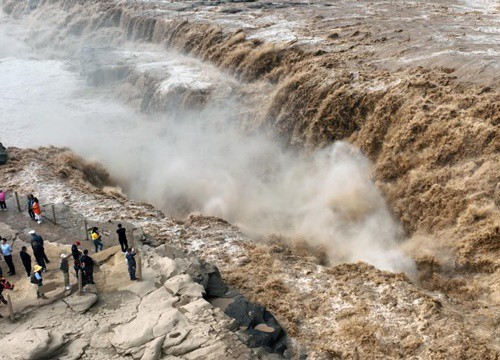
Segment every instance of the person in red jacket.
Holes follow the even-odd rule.
[[[4,289],[14,290],[14,285],[9,283],[4,277],[0,277],[0,300],[3,304],[7,304],[7,302],[3,296],[2,293]]]

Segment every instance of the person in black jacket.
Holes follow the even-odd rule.
[[[35,215],[33,211],[34,198],[33,194],[29,194],[27,197],[28,201],[27,199],[28,211],[29,215],[32,220],[35,220]]]
[[[30,233],[32,237],[31,244],[32,250],[36,261],[39,266],[44,270],[46,270],[46,266],[44,258],[43,239],[32,230]]]
[[[79,251],[78,246],[81,246],[81,242],[79,241],[75,241],[72,246],[71,251],[72,256],[74,260],[79,260],[82,254],[80,250]]]
[[[83,254],[80,259],[81,267],[83,271],[83,285],[91,284],[95,284],[93,277],[93,272],[94,262],[92,258],[88,255],[88,251],[86,248],[83,252]]]
[[[31,273],[31,256],[28,254],[26,246],[23,246],[20,252],[20,257],[23,265],[27,273],[27,276],[30,277]]]
[[[124,253],[126,252],[128,247],[128,243],[126,235],[126,229],[122,227],[122,224],[118,224],[118,228],[116,232],[118,235],[118,240],[121,247],[122,252]]]

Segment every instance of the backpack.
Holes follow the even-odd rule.
[[[38,279],[36,279],[34,272],[30,277],[30,282],[33,284],[37,284],[38,286],[39,281],[38,283]]]

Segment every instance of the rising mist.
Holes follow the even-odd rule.
[[[102,162],[130,196],[153,203],[171,216],[181,217],[195,211],[224,218],[238,225],[254,236],[264,237],[270,234],[279,234],[325,246],[333,262],[364,260],[382,269],[412,271],[412,261],[399,250],[400,230],[371,178],[370,163],[358,150],[346,143],[339,142],[312,154],[301,154],[285,149],[277,142],[258,132],[242,134],[239,117],[244,106],[240,96],[231,95],[232,91],[238,92],[238,82],[196,61],[177,54],[159,52],[146,64],[142,62],[140,54],[133,61],[134,83],[130,77],[116,82],[103,81],[100,87],[89,86],[76,72],[82,65],[73,59],[63,60],[40,54],[35,58],[15,35],[15,26],[10,24],[8,29],[3,25],[1,38],[9,39],[14,51],[0,53],[0,84],[7,90],[0,94],[0,100],[4,106],[2,125],[7,132],[1,136],[4,144],[25,146],[50,145],[68,146],[82,155]],[[163,106],[160,113],[157,109],[149,114],[140,113],[133,98],[141,98],[147,82],[142,79],[151,78],[163,57],[168,57],[168,62],[161,62],[162,78],[151,97]],[[186,102],[178,101],[187,94],[201,96],[203,106],[186,110]],[[106,68],[98,68],[102,72],[92,74],[94,81],[96,74],[106,74]],[[196,79],[203,76],[202,86]],[[37,91],[42,83],[45,91]],[[128,105],[117,98],[128,100]],[[101,50],[101,58],[107,51]]]

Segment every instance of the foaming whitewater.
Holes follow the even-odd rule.
[[[242,134],[238,119],[248,110],[237,81],[196,60],[150,47],[114,49],[86,47],[79,55],[80,64],[74,59],[63,60],[34,52],[22,40],[26,33],[19,23],[2,18],[0,38],[11,46],[0,52],[0,101],[2,133],[1,140],[5,145],[27,147],[42,145],[68,146],[81,155],[102,162],[130,196],[151,202],[173,216],[183,216],[195,211],[222,217],[243,227],[246,231],[259,237],[275,233],[325,246],[333,262],[364,260],[382,269],[412,271],[412,261],[397,249],[400,231],[370,176],[370,163],[359,151],[346,143],[340,142],[310,155],[298,154],[285,149],[262,134]],[[89,80],[101,79],[110,74],[111,78],[96,86],[89,85]],[[116,57],[122,62],[117,67]]]

